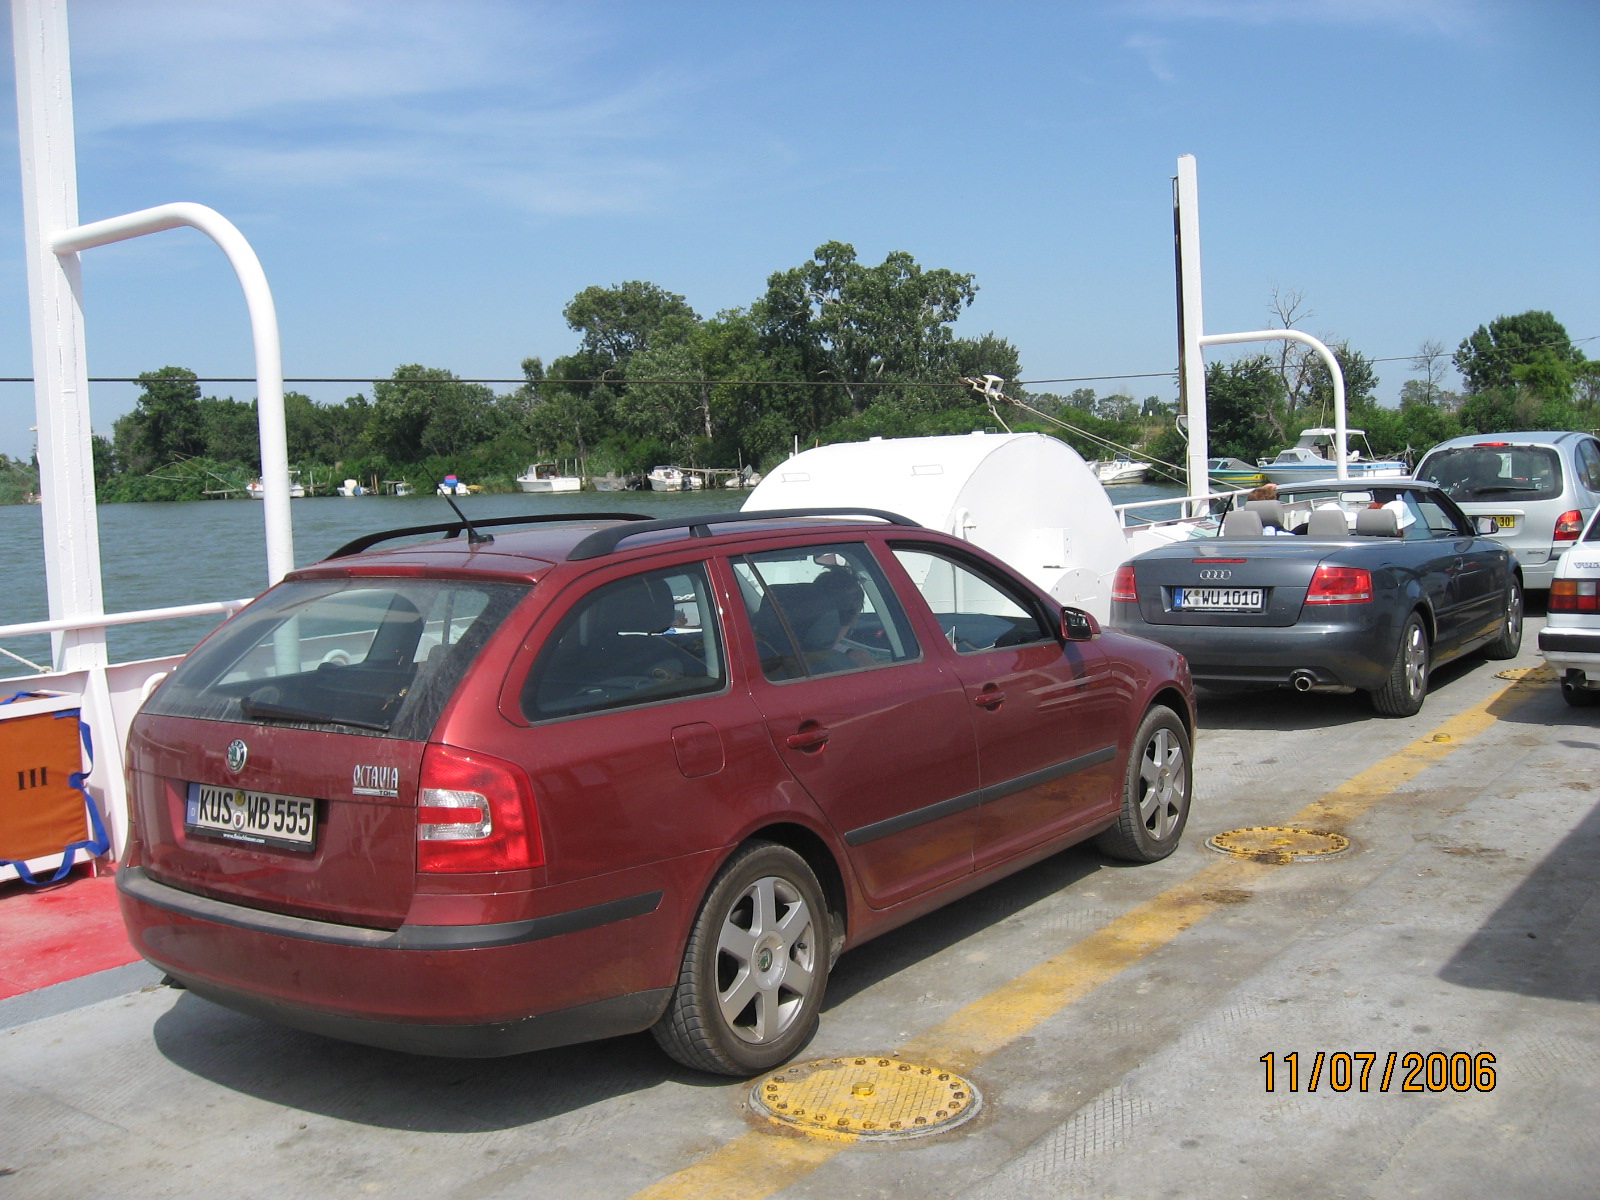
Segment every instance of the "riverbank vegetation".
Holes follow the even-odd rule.
[[[658,463],[767,470],[799,445],[1001,428],[1049,432],[1092,459],[1137,446],[1141,456],[1176,465],[1185,459],[1173,378],[1152,380],[1168,397],[1080,388],[1059,393],[1017,383],[1024,372],[1014,345],[995,332],[959,337],[954,326],[978,293],[973,275],[922,266],[903,251],[868,266],[847,243],[830,242],[801,265],[771,274],[765,292],[748,306],[703,317],[680,295],[642,280],[583,289],[562,311],[578,345],[564,356],[523,360],[521,383],[501,391],[437,367],[405,364],[363,393],[329,405],[289,391],[285,405],[289,461],[309,490],[323,493],[347,477],[369,486],[397,479],[424,491],[449,472],[488,491],[514,491],[516,476],[534,461],[565,461],[587,475],[643,473]],[[1521,428],[1593,428],[1600,424],[1600,364],[1587,361],[1551,313],[1529,312],[1481,325],[1449,356],[1438,342],[1418,348],[1397,408],[1377,403],[1375,363],[1344,342],[1333,343],[1346,380],[1350,425],[1365,429],[1375,454],[1417,456],[1446,436]],[[255,402],[205,394],[193,371],[171,365],[142,375],[138,402],[94,447],[98,493],[106,501],[240,496],[259,472]],[[1279,351],[1207,365],[1211,453],[1253,460],[1292,443],[1302,428],[1332,423],[1330,375],[1315,354],[1286,342]],[[23,499],[38,483],[28,465],[0,463],[0,502]],[[1275,324],[1293,328],[1305,318],[1299,295],[1273,296]],[[972,383],[987,375],[1003,379],[1004,401],[985,395]],[[1451,363],[1465,384],[1459,393],[1442,386]]]

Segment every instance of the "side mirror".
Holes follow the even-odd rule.
[[[1062,609],[1062,634],[1067,641],[1085,641],[1092,640],[1100,635],[1101,627],[1093,615],[1085,611],[1071,607]]]
[[[1473,522],[1476,532],[1481,535],[1491,535],[1498,532],[1498,523],[1493,516],[1475,516]]]

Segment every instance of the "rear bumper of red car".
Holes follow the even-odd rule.
[[[273,913],[194,894],[155,881],[139,867],[118,872],[120,900],[131,940],[145,958],[196,994],[242,1012],[339,1039],[416,1053],[468,1057],[506,1055],[639,1031],[653,1024],[668,1003],[673,955],[649,952],[674,943],[661,926],[661,892],[650,892],[529,920],[460,926],[402,925],[398,930],[377,930]]]

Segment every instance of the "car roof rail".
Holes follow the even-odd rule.
[[[354,555],[384,542],[407,536],[431,533],[443,533],[446,538],[453,538],[474,528],[561,522],[589,522],[597,520],[613,520],[627,522],[651,522],[652,518],[641,514],[624,512],[598,511],[581,513],[551,513],[487,518],[474,520],[470,524],[461,520],[445,523],[410,527],[368,534],[345,544],[326,557],[333,559]]]
[[[764,521],[789,518],[840,517],[865,517],[878,519],[894,525],[921,528],[920,523],[899,514],[872,508],[844,507],[734,511],[721,513],[703,513],[692,516],[648,521],[599,530],[579,541],[567,555],[568,562],[600,557],[615,551],[622,540],[640,534],[664,530],[687,529],[690,537],[712,537],[710,526],[730,523]]]

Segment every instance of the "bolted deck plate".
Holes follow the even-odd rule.
[[[890,1057],[843,1057],[793,1065],[765,1075],[754,1084],[749,1098],[753,1109],[775,1123],[818,1137],[881,1140],[916,1138],[948,1130],[969,1120],[982,1106],[981,1096],[969,1080],[939,1067],[900,1061]]]
[[[1259,826],[1226,831],[1206,839],[1205,846],[1219,852],[1252,859],[1260,862],[1285,864],[1295,862],[1322,861],[1345,853],[1352,845],[1347,837],[1333,832],[1269,826]]]

